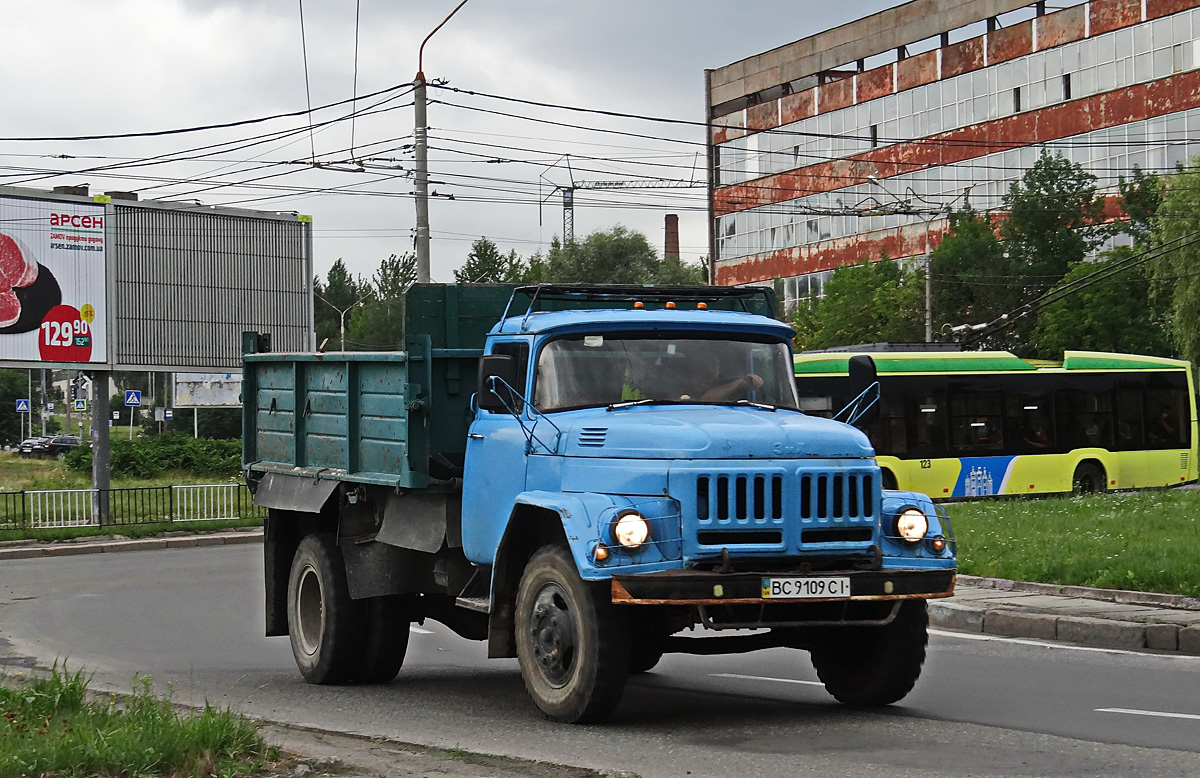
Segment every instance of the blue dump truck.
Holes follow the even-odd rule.
[[[628,674],[650,671],[665,653],[720,654],[784,647],[807,651],[826,690],[849,705],[886,705],[905,697],[919,677],[927,640],[926,599],[951,596],[956,576],[955,544],[948,520],[924,494],[884,490],[868,437],[848,423],[805,415],[797,407],[790,328],[774,319],[776,300],[769,288],[414,285],[405,296],[403,353],[271,353],[269,333],[244,335],[244,468],[256,504],[265,507],[266,632],[289,637],[300,672],[311,683],[387,683],[403,665],[411,624],[434,618],[465,638],[487,641],[489,657],[516,657],[529,695],[548,718],[571,723],[603,720],[618,706]],[[850,422],[870,419],[878,389],[871,361],[863,356],[852,367],[858,398],[842,415]]]

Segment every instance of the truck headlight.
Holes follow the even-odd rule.
[[[918,542],[923,538],[928,530],[928,520],[924,513],[917,508],[909,507],[899,514],[896,519],[896,534],[908,542]]]
[[[621,547],[628,549],[637,548],[646,542],[649,536],[649,527],[645,518],[636,512],[628,512],[619,517],[613,526],[613,535]]]

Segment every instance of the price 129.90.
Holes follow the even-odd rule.
[[[52,346],[68,347],[78,345],[74,336],[88,336],[90,331],[88,323],[80,319],[72,321],[44,321],[41,325],[44,346]]]
[[[41,321],[38,341],[39,353],[42,360],[60,362],[87,362],[91,360],[93,349],[93,335],[92,326],[80,316],[80,311],[70,305],[57,305]]]

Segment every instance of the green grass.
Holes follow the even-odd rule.
[[[1200,491],[1169,490],[1033,500],[993,500],[947,506],[958,543],[959,571],[965,574],[1058,584],[1167,593],[1200,597]]]
[[[119,535],[130,538],[141,538],[154,536],[166,532],[175,532],[180,531],[197,533],[210,532],[233,528],[262,526],[262,518],[251,517],[236,520],[156,523],[152,524],[120,525],[34,529],[12,529],[0,530],[0,542],[6,541],[30,539],[48,542],[103,535]]]
[[[72,470],[60,459],[49,459],[21,457],[16,452],[0,452],[0,492],[30,490],[80,489],[91,488],[91,474]],[[112,488],[124,488],[173,485],[219,483],[240,481],[240,477],[224,478],[209,476],[198,476],[185,471],[172,470],[152,478],[141,478],[125,476],[114,476],[111,481]]]
[[[228,709],[207,706],[198,713],[181,712],[171,703],[170,695],[157,695],[148,676],[136,679],[132,694],[122,698],[112,695],[88,695],[88,678],[80,671],[71,674],[56,664],[49,677],[28,680],[12,675],[0,679],[0,778],[23,776],[61,776],[65,778],[171,776],[175,778],[209,776],[225,778],[263,772],[278,755],[266,746],[253,723]]]

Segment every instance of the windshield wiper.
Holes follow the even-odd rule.
[[[746,407],[745,406],[758,408],[772,411],[776,411],[780,408],[774,405],[743,399],[741,399],[734,402],[735,405]]]
[[[608,405],[606,410],[611,411],[615,409],[630,407],[649,404],[693,404],[693,401],[687,400],[676,400],[649,398],[644,398],[635,400],[621,401]]]

